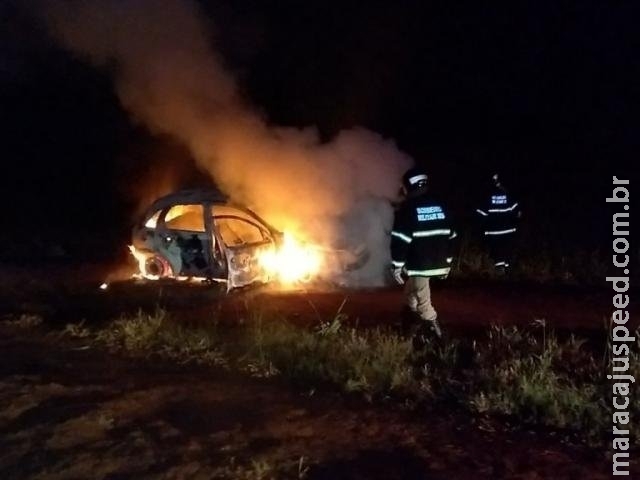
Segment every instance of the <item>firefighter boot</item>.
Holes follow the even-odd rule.
[[[428,328],[430,329],[430,333],[438,339],[442,339],[442,332],[441,328],[437,319],[433,319],[432,321],[427,322],[428,324]]]
[[[442,340],[442,332],[438,321],[435,319],[430,321],[422,321],[415,334],[413,337],[412,342],[413,348],[418,351],[423,350],[432,338],[438,341]]]

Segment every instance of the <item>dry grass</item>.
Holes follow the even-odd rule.
[[[344,327],[344,317],[340,311],[313,330],[293,326],[283,318],[254,310],[244,326],[222,336],[216,326],[192,328],[173,322],[162,309],[152,314],[143,313],[118,319],[105,328],[91,333],[91,337],[101,344],[138,356],[156,355],[182,362],[194,362],[231,368],[259,376],[278,375],[305,389],[329,388],[358,393],[370,401],[388,398],[440,404],[464,409],[474,414],[507,416],[515,423],[522,425],[538,425],[566,430],[591,443],[606,442],[611,416],[608,384],[605,377],[609,359],[596,356],[582,340],[572,337],[562,342],[540,321],[528,329],[491,327],[483,341],[453,340],[445,344],[430,342],[419,352],[413,350],[410,340],[393,332],[379,329],[365,330]],[[637,344],[631,356],[631,373],[640,376],[640,356]],[[86,337],[85,326],[67,327],[68,334]],[[636,399],[632,405],[632,415],[640,415],[640,401]],[[640,398],[636,391],[631,398]]]

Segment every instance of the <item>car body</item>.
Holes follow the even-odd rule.
[[[192,189],[178,191],[158,199],[147,208],[133,229],[132,250],[139,263],[140,276],[149,279],[172,278],[195,278],[226,283],[229,290],[256,282],[266,282],[270,280],[269,274],[259,262],[260,254],[270,250],[275,251],[283,240],[283,234],[247,208],[229,202],[225,196],[215,189]]]

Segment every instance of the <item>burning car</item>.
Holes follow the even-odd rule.
[[[133,229],[133,241],[129,248],[138,264],[137,278],[156,280],[167,278],[182,280],[192,279],[227,283],[227,290],[259,282],[265,283],[276,280],[282,285],[293,285],[313,279],[335,282],[344,273],[360,268],[370,258],[365,246],[354,249],[335,249],[303,243],[293,236],[279,231],[249,209],[232,203],[216,189],[194,189],[179,191],[160,198],[149,206]]]
[[[133,230],[133,240],[130,249],[138,263],[139,271],[138,276],[150,280],[165,278],[210,280],[227,283],[228,289],[239,287],[255,282],[267,282],[277,275],[275,267],[277,254],[286,242],[284,235],[247,208],[230,203],[225,196],[215,190],[182,190],[158,199],[149,206]]]

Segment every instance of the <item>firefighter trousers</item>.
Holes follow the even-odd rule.
[[[405,293],[409,309],[419,315],[423,320],[430,321],[435,321],[437,314],[431,302],[431,296],[429,278],[427,277],[412,276],[408,278],[405,284]]]
[[[495,267],[506,267],[510,265],[512,258],[515,233],[501,235],[487,236],[489,249],[489,253],[494,262]]]

